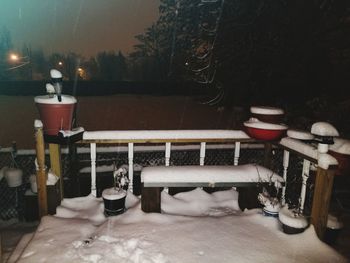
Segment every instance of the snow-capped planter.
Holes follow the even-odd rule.
[[[336,217],[330,214],[329,213],[327,220],[327,227],[326,229],[324,238],[325,242],[331,245],[335,244],[340,233],[343,228],[343,223]]]
[[[125,210],[125,201],[127,192],[126,192],[129,182],[127,175],[126,177],[127,171],[127,166],[122,166],[117,170],[114,163],[114,169],[113,173],[114,181],[114,187],[106,189],[102,192],[102,196],[104,201],[105,213],[106,216],[112,216],[122,214]]]
[[[293,209],[288,209],[288,205],[287,205],[283,207],[282,207],[279,212],[279,219],[282,224],[282,228],[284,233],[289,234],[296,234],[301,233],[305,230],[308,225],[308,222],[306,218],[301,214],[297,211]]]
[[[275,124],[263,122],[255,118],[250,118],[248,121],[244,122],[244,125],[248,134],[252,137],[259,140],[265,140],[269,141],[278,140],[282,138],[286,133],[286,130],[289,128],[285,125],[281,124]]]
[[[350,140],[341,139],[339,138],[335,138],[334,140],[334,144],[330,146],[329,152],[328,153],[338,160],[338,168],[335,173],[337,175],[350,175]]]
[[[287,132],[287,136],[294,139],[305,141],[310,141],[314,139],[314,135],[307,131],[292,129],[288,129]]]
[[[267,216],[275,217],[277,218],[281,207],[280,203],[277,197],[271,197],[265,189],[264,189],[262,193],[259,193],[258,198],[259,202],[264,206],[262,210],[264,215]]]
[[[124,212],[125,210],[125,206],[126,192],[125,190],[112,187],[112,188],[105,189],[102,193],[102,195],[104,203],[104,212],[106,216],[113,216],[118,215]]]
[[[4,175],[7,181],[8,186],[11,187],[17,187],[21,185],[22,185],[22,180],[23,172],[21,169],[15,168],[8,168],[4,171]]]
[[[311,132],[315,137],[315,138],[318,142],[318,152],[321,153],[327,153],[329,148],[329,145],[334,143],[333,138],[339,136],[339,134],[335,127],[329,123],[325,122],[317,122],[312,125]]]
[[[273,123],[277,124],[282,122],[284,116],[284,112],[283,109],[273,107],[265,106],[251,106],[250,109],[251,115],[256,118],[263,122],[272,123]]]
[[[34,100],[39,111],[40,117],[43,123],[44,133],[48,135],[57,135],[60,130],[71,130],[74,109],[77,101],[73,96],[65,95],[61,95],[61,101],[59,101],[57,95],[51,96],[45,95],[35,97]]]

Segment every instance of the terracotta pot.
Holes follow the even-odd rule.
[[[72,122],[74,109],[76,104],[76,100],[74,97],[66,95],[62,95],[62,101],[60,102],[58,101],[57,96],[52,97],[46,96],[38,96],[34,99],[39,111],[40,117],[43,123],[44,133],[48,135],[57,135],[60,130],[71,130],[72,126]]]

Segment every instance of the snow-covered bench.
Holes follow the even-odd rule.
[[[274,183],[279,185],[283,184],[283,178],[276,174],[271,170],[259,165],[253,164],[245,164],[247,165],[229,166],[196,166],[192,165],[188,166],[164,166],[148,167],[144,168],[141,173],[142,191],[141,205],[144,212],[161,212],[160,194],[163,187],[255,187],[259,184]]]

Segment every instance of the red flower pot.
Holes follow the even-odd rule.
[[[76,104],[76,100],[74,97],[66,95],[62,95],[62,101],[60,102],[58,101],[57,96],[51,98],[48,96],[38,96],[34,99],[39,111],[40,117],[43,123],[44,133],[48,135],[57,135],[60,130],[71,130],[74,109]]]

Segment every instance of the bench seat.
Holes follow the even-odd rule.
[[[160,212],[160,191],[162,187],[255,187],[259,184],[273,183],[279,185],[283,185],[283,178],[278,175],[271,170],[259,165],[253,164],[245,164],[247,165],[229,166],[200,166],[196,165],[180,166],[166,166],[144,167],[141,173],[142,191],[142,198],[141,203],[143,212]]]

